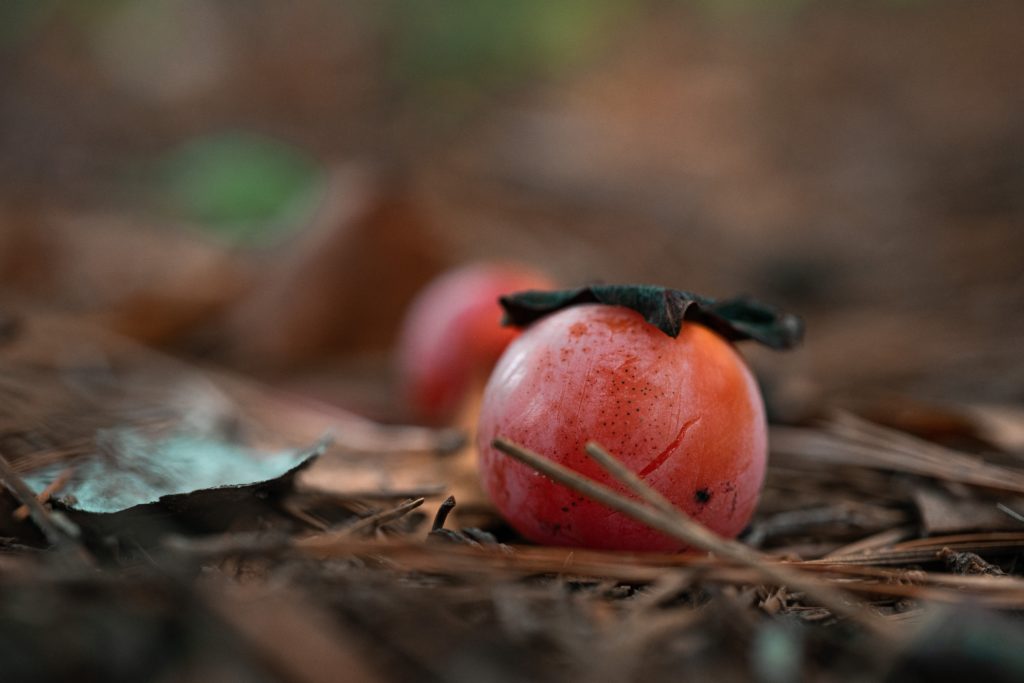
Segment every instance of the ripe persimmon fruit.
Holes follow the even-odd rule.
[[[553,286],[549,277],[522,265],[484,262],[469,264],[449,270],[428,284],[416,297],[406,313],[397,344],[397,372],[405,403],[414,418],[425,423],[440,424],[452,419],[477,377],[481,384],[509,342],[519,333],[518,329],[501,326],[502,312],[498,300],[501,295],[519,290],[542,289]]]
[[[588,440],[600,443],[681,510],[723,537],[736,537],[748,523],[756,506],[766,470],[767,430],[763,402],[752,372],[730,342],[698,322],[683,321],[676,338],[647,322],[639,312],[621,306],[587,303],[564,308],[534,322],[504,350],[485,389],[478,428],[479,462],[483,486],[505,519],[525,538],[540,543],[617,550],[677,551],[685,548],[681,542],[548,479],[496,450],[491,443],[500,435],[627,495],[631,495],[583,452]]]

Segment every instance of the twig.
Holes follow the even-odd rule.
[[[1000,511],[1006,514],[1012,518],[1019,522],[1024,523],[1024,516],[1012,509],[1002,503],[996,503],[996,508]]]
[[[444,528],[445,523],[449,515],[456,505],[456,501],[453,495],[449,495],[441,504],[436,514],[431,527],[431,532],[439,531]]]
[[[842,600],[842,594],[816,582],[805,580],[798,572],[774,563],[752,550],[738,543],[723,539],[674,508],[669,511],[666,500],[635,476],[622,474],[625,466],[599,447],[588,449],[588,453],[612,474],[644,500],[659,501],[656,507],[652,501],[646,506],[619,495],[611,489],[518,445],[499,437],[493,441],[494,447],[564,485],[686,543],[756,570],[772,581],[801,591],[834,613],[858,622],[875,635],[890,638],[894,635],[891,628],[860,605],[851,605]]]
[[[35,497],[40,504],[45,504],[52,496],[63,488],[69,480],[73,472],[73,468],[69,467],[60,472],[57,477],[40,492]],[[30,511],[26,505],[20,505],[12,514],[15,520],[22,521],[28,518]]]
[[[0,453],[0,481],[28,511],[30,517],[43,534],[50,545],[56,547],[66,546],[69,541],[77,543],[77,539],[71,529],[66,528],[54,520],[49,511],[44,508],[35,495],[24,481],[13,469],[5,457]]]
[[[368,529],[372,529],[389,522],[399,519],[423,504],[425,500],[424,498],[417,498],[417,499],[405,502],[391,509],[374,514],[362,519],[342,531],[348,535],[359,533]]]
[[[652,488],[620,461],[595,442],[589,442],[586,447],[586,452],[620,482],[673,521],[677,532],[673,534],[680,539],[743,565],[757,569],[773,580],[802,591],[835,613],[847,616],[878,632],[882,630],[880,621],[862,607],[850,607],[842,598],[841,594],[813,582],[806,581],[799,573],[770,564],[768,559],[756,551],[741,544],[721,538],[684,514],[661,494]]]
[[[882,427],[848,415],[841,415],[828,425],[828,431],[807,428],[772,427],[770,439],[773,453],[787,455],[815,462],[854,466],[907,473],[1001,492],[1024,493],[1024,474],[1019,470],[988,463],[980,458],[936,445],[900,432]]]
[[[292,500],[288,500],[281,505],[281,509],[288,515],[312,528],[322,532],[329,531],[329,526],[327,523],[306,511],[297,501]]]
[[[317,559],[362,557],[375,562],[383,561],[408,571],[447,574],[484,574],[507,573],[511,576],[569,573],[573,575],[640,583],[663,581],[668,576],[686,577],[681,585],[686,586],[691,580],[723,585],[751,585],[764,576],[763,568],[740,567],[720,557],[685,554],[631,553],[523,546],[510,553],[477,545],[445,545],[443,549],[417,541],[403,540],[383,542],[357,539],[336,533],[314,535],[297,540],[267,534],[238,534],[202,539],[170,537],[163,542],[167,550],[206,560],[236,555],[276,555],[293,549]],[[969,603],[1004,609],[1024,609],[1024,580],[1015,577],[967,576],[933,572],[899,570],[824,560],[798,562],[791,566],[809,574],[802,579],[827,588],[829,582],[840,582],[843,590],[869,597],[901,597],[953,604]]]
[[[1024,545],[1024,532],[981,532],[972,534],[963,534],[917,539],[878,549],[846,555],[830,555],[822,559],[805,561],[803,565],[822,564],[893,565],[927,562],[935,561],[936,553],[947,547],[959,552],[985,552],[995,554],[1006,554],[1018,552]]]
[[[385,542],[355,539],[332,534],[311,536],[294,542],[294,547],[308,556],[319,559],[362,557],[375,562],[384,561],[403,570],[435,574],[487,575],[506,574],[510,577],[541,574],[573,575],[637,583],[650,583],[662,580],[668,575],[684,571],[695,581],[721,585],[752,585],[763,579],[763,572],[714,556],[687,554],[631,553],[545,547],[519,546],[513,553],[497,552],[493,548],[465,545],[446,545],[442,547],[406,540]],[[966,576],[935,572],[895,570],[887,568],[812,561],[789,565],[807,573],[803,580],[826,586],[831,582],[841,583],[842,590],[874,598],[885,596],[957,604],[982,604],[999,609],[1024,609],[1024,580],[1013,577]],[[201,556],[220,555],[232,549],[221,542],[191,541],[187,547]],[[201,547],[213,553],[199,552]]]
[[[884,530],[835,549],[825,555],[822,559],[850,556],[884,548],[913,537],[916,530],[916,525],[905,525]]]
[[[624,465],[596,442],[588,442],[585,447],[586,453],[614,477],[642,499],[666,514],[673,515],[678,512],[676,507],[660,493],[643,482],[638,475]]]

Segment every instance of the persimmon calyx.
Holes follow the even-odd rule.
[[[530,290],[502,296],[500,302],[504,310],[503,325],[523,327],[551,313],[576,305],[594,303],[622,306],[637,311],[648,322],[672,338],[678,337],[684,321],[698,322],[731,341],[753,340],[775,350],[793,349],[803,339],[804,325],[801,318],[749,297],[740,297],[718,300],[681,290],[651,285],[590,285],[578,288],[548,291]]]

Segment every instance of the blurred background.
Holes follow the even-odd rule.
[[[827,400],[884,402],[899,395],[926,401],[1020,402],[1024,391],[1024,4],[1010,0],[883,0],[855,3],[829,1],[473,0],[446,3],[234,0],[4,0],[0,16],[0,300],[80,316],[189,358],[231,367],[377,417],[394,420],[389,355],[405,307],[426,281],[455,264],[481,260],[520,261],[565,283],[645,281],[722,297],[748,293],[805,316],[809,330],[804,348],[788,355],[749,349],[777,419],[798,420]]]

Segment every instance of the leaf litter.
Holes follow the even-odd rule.
[[[243,379],[196,368],[61,320],[25,319],[0,351],[0,455],[4,455],[0,504],[0,672],[5,680],[178,678],[204,680],[226,671],[266,681],[362,680],[619,680],[706,677],[729,679],[925,680],[939,669],[985,672],[993,680],[1012,680],[1022,671],[1016,653],[1023,631],[1013,615],[1024,609],[1024,525],[1001,509],[1020,510],[1021,475],[1011,453],[994,450],[991,432],[960,435],[987,439],[988,449],[967,451],[842,412],[819,423],[777,427],[760,513],[738,543],[698,536],[706,552],[675,555],[606,552],[525,545],[461,483],[451,484],[452,435],[374,424],[352,416],[293,401]],[[641,487],[624,504],[636,514],[686,535],[700,531]],[[88,340],[92,352],[68,357],[54,339]],[[617,461],[595,445],[590,452],[614,473]],[[973,407],[965,425],[982,424]],[[469,510],[444,498],[474,501]],[[100,647],[100,632],[116,646]]]

